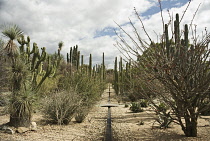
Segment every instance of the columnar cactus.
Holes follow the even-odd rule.
[[[77,70],[79,70],[80,62],[80,51],[78,51],[77,54],[77,64],[76,67],[77,65]]]
[[[114,73],[114,88],[117,95],[119,94],[119,81],[118,74],[117,65],[118,61],[117,63],[117,56],[115,59]]]
[[[89,60],[89,75],[91,78],[92,72],[92,55],[90,53]]]
[[[105,60],[104,54],[103,52],[102,63],[102,71],[103,75],[102,73],[103,77],[102,75],[103,79],[104,81],[105,79],[105,74],[106,76],[105,72],[106,73],[105,66],[105,62],[104,58]]]

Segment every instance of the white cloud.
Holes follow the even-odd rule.
[[[128,16],[135,22],[139,29],[141,29],[140,23],[136,21],[134,14],[133,7],[136,7],[139,13],[143,13],[150,8],[157,5],[157,0],[32,0],[16,0],[15,2],[12,0],[0,0],[0,24],[11,22],[20,26],[25,32],[25,34],[30,36],[32,42],[36,42],[40,47],[45,46],[49,52],[54,53],[57,49],[57,45],[60,40],[64,41],[64,47],[62,52],[65,56],[71,46],[78,44],[80,52],[88,57],[91,52],[95,63],[100,63],[102,55],[104,51],[107,64],[112,64],[115,57],[120,55],[119,51],[113,46],[116,36],[101,36],[94,38],[97,32],[110,27],[115,28],[117,27],[114,21],[121,25],[128,23]],[[194,21],[201,27],[200,31],[206,27],[210,28],[209,26],[210,20],[207,13],[210,13],[208,6],[210,3],[208,0],[202,0],[203,3]],[[153,29],[159,34],[162,30],[160,13],[155,14],[143,19],[146,28],[151,35],[156,39]],[[186,13],[185,19],[182,23],[190,22],[197,7],[200,2],[194,0]],[[179,11],[180,15],[186,6],[171,9],[174,14]],[[168,21],[168,15],[167,11],[163,11],[165,21]],[[133,31],[126,25],[124,27],[130,33]],[[103,31],[107,31],[110,29],[106,29]],[[143,37],[145,37],[143,32]]]

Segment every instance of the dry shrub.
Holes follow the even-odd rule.
[[[76,112],[75,117],[76,122],[78,123],[82,123],[85,119],[87,116],[89,112],[90,107],[86,106],[81,106],[81,108],[80,106]]]
[[[61,124],[69,124],[81,102],[80,98],[76,92],[72,90],[68,91],[63,91],[54,93],[50,96],[48,96],[45,100],[44,111],[43,109],[46,118],[54,123]]]

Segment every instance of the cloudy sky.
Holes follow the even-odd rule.
[[[122,26],[127,32],[132,34],[132,29],[128,23],[130,18],[141,31],[141,26],[134,13],[134,7],[136,8],[144,23],[145,27],[153,38],[153,40],[156,40],[156,34],[162,34],[162,25],[158,0],[0,0],[0,24],[11,23],[17,24],[18,26],[22,28],[25,34],[30,36],[32,42],[36,42],[39,47],[46,47],[49,53],[54,53],[57,49],[58,41],[63,41],[64,45],[62,53],[65,57],[70,47],[77,45],[87,61],[90,53],[92,54],[94,63],[95,64],[101,63],[102,53],[105,52],[105,60],[108,67],[111,68],[116,56],[120,57],[120,53],[118,50],[113,44],[115,44],[117,39],[114,30],[118,30],[116,23]],[[199,10],[194,19],[193,24],[198,25],[197,29],[200,34],[205,28],[210,29],[210,20],[209,16],[210,12],[210,0],[192,0],[190,5],[181,24],[189,24],[191,21],[195,12],[201,2]],[[169,19],[167,9],[172,16],[178,13],[182,15],[189,1],[190,0],[162,0],[162,4],[164,20],[167,23]],[[144,32],[141,37],[145,37]]]

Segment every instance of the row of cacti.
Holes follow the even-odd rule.
[[[131,77],[131,62],[126,62],[126,66],[124,69],[123,64],[122,57],[120,57],[120,60],[118,64],[117,57],[115,57],[114,73],[113,78],[114,76],[114,81],[113,83],[115,91],[117,95],[120,94],[121,94],[125,93],[128,89],[128,84]],[[118,65],[119,63],[119,67]]]
[[[80,64],[80,51],[78,51],[78,46],[77,45],[75,46],[70,48],[70,52],[68,53],[67,54],[67,63],[69,63],[76,68],[77,68],[78,71]],[[83,63],[83,60],[82,61]]]
[[[75,46],[70,48],[70,53],[67,53],[67,63],[69,63],[71,67],[71,71],[74,70],[78,71],[76,72],[81,72],[85,74],[87,74],[91,77],[99,77],[99,79],[104,81],[106,78],[106,70],[105,65],[104,54],[103,52],[102,63],[101,65],[97,65],[97,63],[94,67],[92,64],[92,54],[89,55],[89,63],[88,65],[84,64],[84,55],[81,55],[79,50],[78,52],[78,45]]]
[[[188,26],[189,25],[185,24],[184,29],[184,39],[179,38],[181,37],[180,32],[180,27],[179,22],[180,24],[179,18],[179,14],[176,14],[176,20],[174,22],[174,36],[175,40],[173,41],[174,40],[169,40],[168,28],[168,24],[165,24],[165,32],[164,37],[165,35],[165,40],[166,54],[168,59],[171,59],[182,54],[184,55],[188,50],[189,45],[188,32],[189,34],[188,28]],[[178,46],[182,46],[181,48]],[[193,49],[193,46],[192,47]]]

